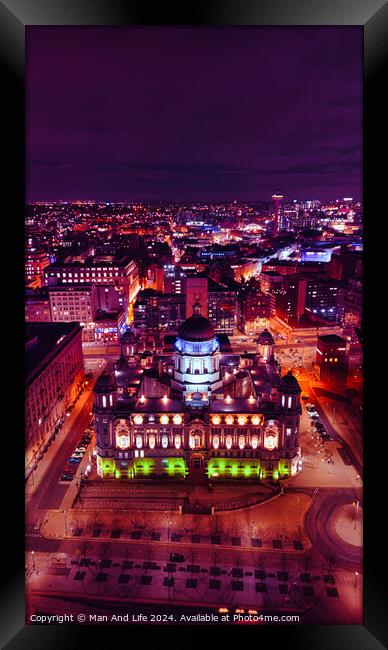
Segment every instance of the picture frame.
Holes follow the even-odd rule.
[[[22,267],[24,198],[24,82],[25,66],[24,55],[25,29],[31,25],[324,25],[362,25],[364,29],[365,111],[364,152],[364,193],[366,244],[366,262],[372,256],[369,218],[373,218],[373,203],[379,191],[378,176],[373,174],[378,165],[376,154],[379,148],[383,114],[379,105],[383,63],[387,53],[388,6],[383,0],[370,0],[360,3],[348,0],[330,0],[325,2],[302,0],[267,0],[254,2],[214,1],[193,3],[175,10],[163,4],[154,12],[146,11],[141,2],[106,2],[102,0],[86,1],[70,4],[65,0],[5,0],[0,7],[1,62],[6,74],[7,89],[3,96],[9,142],[7,157],[10,182],[4,186],[13,188],[9,217],[12,221],[15,256],[13,264]],[[365,434],[365,459],[364,610],[364,626],[269,626],[222,629],[221,634],[262,643],[264,637],[281,644],[279,634],[292,647],[379,649],[387,638],[386,608],[383,595],[385,585],[379,560],[385,551],[378,522],[372,516],[373,501],[380,499],[381,486],[376,472],[378,451]],[[23,511],[24,496],[22,416],[23,410],[21,406],[23,391],[18,388],[17,404],[12,421],[12,462],[6,482],[4,522],[8,522],[16,515],[16,521],[6,539],[6,550],[3,556],[3,575],[1,597],[3,617],[1,646],[13,650],[17,648],[62,648],[79,647],[87,642],[92,629],[79,626],[24,626],[24,534]],[[8,288],[15,329],[21,332],[23,291],[13,284]],[[364,432],[368,433],[373,416],[370,406],[373,395],[372,386],[367,382]],[[10,381],[19,386],[23,355],[22,351],[18,363],[10,359]],[[370,363],[373,345],[367,342],[365,352],[366,374],[371,377]],[[367,291],[364,310],[368,317],[373,308]],[[208,631],[198,626],[192,638],[206,637]],[[97,632],[101,640],[112,633],[110,629],[100,627]],[[157,638],[161,630],[156,627],[148,630]],[[13,498],[7,500],[8,488],[12,484]],[[370,324],[366,329],[366,340],[371,330]],[[118,631],[129,634],[123,626]],[[167,628],[162,633],[167,634],[172,631]]]

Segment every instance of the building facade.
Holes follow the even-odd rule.
[[[317,346],[316,363],[319,369],[320,380],[325,382],[342,384],[346,383],[348,369],[349,351],[349,346],[347,341],[343,337],[332,334],[318,337]]]
[[[282,377],[274,356],[274,340],[267,330],[259,336],[257,354],[222,354],[212,322],[200,314],[200,306],[196,302],[192,316],[184,321],[176,337],[173,354],[154,358],[151,365],[142,369],[133,336],[123,336],[121,357],[110,371],[104,372],[96,382],[94,390],[94,411],[97,440],[97,469],[100,477],[128,479],[160,477],[183,478],[193,475],[211,478],[274,480],[295,475],[301,469],[301,453],[299,443],[300,387],[291,372]]]
[[[81,337],[81,327],[74,323],[29,323],[26,327],[26,380],[25,413],[26,473],[30,472],[32,467],[41,457],[51,439],[62,422],[68,410],[75,402],[84,386],[84,370]]]

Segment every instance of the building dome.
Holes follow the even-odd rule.
[[[292,394],[296,394],[301,392],[301,389],[297,380],[290,370],[281,379],[280,386],[280,390],[285,393]]]
[[[94,392],[101,393],[108,392],[115,389],[116,387],[114,379],[111,374],[104,370],[100,376],[97,380],[94,387]]]
[[[275,342],[271,334],[268,330],[269,329],[264,329],[262,333],[258,336],[257,343],[261,345],[275,345]]]
[[[178,337],[185,341],[195,342],[208,341],[215,338],[215,332],[210,320],[200,315],[200,306],[197,301],[193,306],[193,315],[185,320],[180,327],[178,331]]]
[[[126,359],[121,356],[114,366],[115,370],[115,382],[118,388],[128,388],[131,381],[130,374],[130,368],[128,363]]]

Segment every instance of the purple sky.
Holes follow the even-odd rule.
[[[362,198],[362,28],[281,28],[199,27],[67,28],[27,27],[27,200],[94,199],[106,201],[157,200],[197,201],[216,200],[267,200],[277,187],[289,198],[311,198],[326,199],[348,196]]]

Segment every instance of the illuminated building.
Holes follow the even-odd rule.
[[[326,335],[318,337],[317,346],[316,363],[319,368],[320,374],[320,380],[330,383],[346,383],[348,367],[349,349],[349,345],[345,339],[336,335]]]
[[[189,474],[211,478],[250,479],[259,480],[284,478],[295,475],[301,468],[299,440],[300,386],[291,372],[281,377],[273,354],[274,342],[269,332],[265,330],[258,340],[258,353],[239,355],[221,354],[220,346],[211,321],[200,314],[200,304],[195,303],[192,315],[180,326],[172,355],[152,358],[151,365],[141,368],[141,356],[136,348],[136,340],[131,333],[122,337],[121,358],[98,378],[94,390],[94,410],[97,439],[97,470],[100,477],[124,479],[162,477],[183,478]]]
[[[119,310],[113,310],[109,312],[105,311],[97,311],[94,320],[94,330],[95,340],[106,343],[113,342],[118,342],[122,333],[123,333],[126,321],[125,311],[117,309]]]
[[[186,278],[185,286],[186,304],[186,317],[189,317],[192,313],[194,304],[199,301],[203,307],[203,315],[208,316],[208,278],[203,275],[197,274],[193,277],[190,276]]]
[[[31,289],[27,288],[25,298],[25,322],[51,322],[51,316],[48,292],[47,287]]]
[[[84,379],[84,370],[81,337],[81,327],[74,323],[28,323],[26,327],[26,348],[25,352],[26,366],[25,424],[26,438],[26,471],[28,475],[32,467],[41,458],[43,453],[65,416],[67,411],[75,402],[83,387]]]
[[[276,237],[278,236],[279,228],[279,212],[280,202],[283,198],[282,194],[278,192],[275,192],[272,196],[272,198],[274,202],[274,211],[273,232],[273,236]]]
[[[214,327],[216,333],[223,333],[232,335],[236,328],[241,328],[241,304],[238,298],[238,292],[240,285],[234,281],[224,278],[218,284],[209,278],[208,283],[208,316]]]
[[[139,292],[134,305],[134,319],[133,326],[136,333],[177,332],[179,326],[185,318],[185,296],[178,294],[171,294],[158,292],[151,289],[147,289]]]
[[[282,276],[276,291],[276,313],[284,322],[293,327],[300,325],[300,319],[306,314],[313,319],[323,319],[327,321],[337,322],[342,316],[342,301],[341,282],[321,277],[317,273],[287,274]],[[267,277],[272,273],[267,272]]]
[[[45,283],[45,270],[50,263],[49,256],[45,251],[30,247],[26,247],[25,266],[25,283],[27,286],[42,287]]]
[[[116,257],[107,255],[105,256],[91,256],[74,261],[55,262],[45,269],[45,274],[46,282],[49,286],[62,285],[70,286],[79,285],[87,285],[89,284],[107,287],[111,286],[122,293],[126,304],[131,305],[133,302],[139,290],[139,280],[137,264],[128,256]]]

